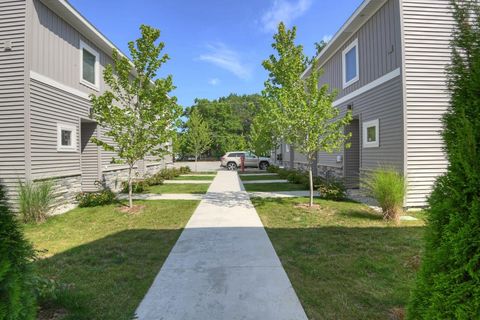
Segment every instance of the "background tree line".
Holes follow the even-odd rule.
[[[259,111],[261,107],[261,96],[257,94],[247,95],[242,95],[230,94],[229,96],[220,98],[215,100],[201,99],[196,99],[194,105],[186,108],[183,115],[184,122],[177,134],[176,140],[174,143],[174,151],[178,157],[194,157],[195,155],[192,149],[189,145],[188,137],[189,121],[191,115],[195,109],[210,131],[211,140],[207,149],[202,153],[201,158],[217,158],[223,155],[228,151],[249,149],[249,141],[252,125],[252,120]]]

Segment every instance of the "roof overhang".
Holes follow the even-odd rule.
[[[316,58],[318,63],[318,67],[322,67],[339,49],[343,44],[369,20],[388,0],[365,0],[356,10],[344,24],[336,33]],[[310,66],[300,75],[303,77],[308,73],[312,66]]]
[[[126,56],[126,55],[84,17],[66,0],[40,0],[42,3],[56,14],[67,22],[76,29],[86,38],[95,44],[100,49],[107,54],[111,56],[114,49],[118,51],[121,55]]]

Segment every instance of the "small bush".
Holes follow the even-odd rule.
[[[0,319],[19,320],[27,320],[36,318],[36,301],[33,286],[33,273],[31,261],[34,257],[34,252],[30,244],[25,240],[17,221],[7,205],[4,187],[0,184]]]
[[[179,168],[180,174],[186,174],[191,173],[191,170],[189,166],[183,166]]]
[[[98,192],[84,192],[77,194],[76,199],[78,202],[79,207],[91,207],[107,205],[114,203],[116,199],[115,193],[109,189],[105,189]]]
[[[398,221],[399,218],[402,211],[403,203],[406,192],[406,181],[403,175],[394,169],[388,168],[379,168],[369,175],[363,180],[363,183],[370,196],[377,200],[382,210],[385,219]]]
[[[149,185],[148,186],[148,181],[144,180],[133,180],[132,183],[132,192],[135,193],[141,193],[148,189]],[[124,193],[128,193],[129,191],[129,186],[128,181],[123,181],[122,184],[122,192]]]
[[[346,188],[344,184],[341,180],[334,178],[325,179],[318,177],[314,181],[314,186],[319,192],[321,198],[328,200],[341,201],[346,199]]]
[[[272,173],[278,173],[279,167],[274,165],[269,165],[267,168],[267,172]]]
[[[163,184],[164,180],[164,178],[158,173],[155,174],[151,176],[146,179],[145,178],[146,183],[150,186],[160,185]]]
[[[53,188],[53,182],[48,180],[35,183],[31,181],[19,182],[19,209],[25,222],[41,222],[45,220],[50,209],[54,199]]]

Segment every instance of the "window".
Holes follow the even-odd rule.
[[[363,146],[364,148],[375,147],[379,147],[379,121],[378,119],[366,122],[363,123]]]
[[[96,90],[99,90],[99,56],[98,52],[93,49],[82,41],[80,41],[80,82],[85,85]]]
[[[358,39],[355,39],[343,52],[343,61],[342,65],[343,73],[343,88],[345,88],[359,80],[359,70],[358,47]]]
[[[77,150],[76,139],[76,127],[72,125],[58,124],[57,127],[57,151],[63,151],[74,152]]]

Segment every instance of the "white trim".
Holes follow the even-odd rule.
[[[288,144],[285,144],[285,151],[286,153],[290,153],[290,149]]]
[[[333,106],[337,106],[364,93],[389,81],[395,78],[400,75],[400,68],[398,68],[388,73],[381,77],[356,90],[333,102]]]
[[[67,86],[56,81],[50,78],[32,71],[30,71],[30,78],[43,83],[61,90],[79,97],[84,99],[89,100],[89,95],[86,93],[71,87]]]
[[[364,122],[363,122],[362,127],[363,145],[362,143],[363,148],[368,148],[379,147],[379,119],[374,119],[376,120],[372,120]],[[375,141],[367,141],[367,129],[371,127],[375,127]]]
[[[88,87],[98,91],[100,90],[99,86],[100,80],[100,74],[99,76],[100,68],[100,55],[98,51],[97,51],[81,40],[80,41],[79,47],[80,53],[80,83],[87,86]],[[92,83],[88,81],[83,78],[83,52],[85,50],[87,51],[91,54],[95,56],[95,63],[94,68],[95,76],[94,74],[95,80],[94,78],[95,83]]]
[[[74,125],[69,124],[57,123],[57,151],[62,152],[76,152],[77,150],[77,141],[76,126]],[[62,130],[69,131],[71,131],[71,145],[69,146],[63,146],[61,140],[61,132]]]
[[[342,51],[342,71],[343,87],[344,89],[351,85],[359,80],[359,57],[358,42],[358,38],[357,38],[352,41],[350,45],[346,46],[348,47]],[[346,54],[352,50],[353,49],[355,49],[355,56],[356,60],[355,63],[356,73],[355,77],[351,79],[348,81],[346,81],[346,65],[347,67],[346,60]]]
[[[365,0],[355,11],[350,17],[343,25],[335,34],[332,39],[328,42],[325,48],[317,55],[315,59],[318,60],[324,56],[328,52],[330,48],[334,46],[339,48],[349,40],[348,38],[341,42],[337,44],[336,43],[341,35],[347,32],[353,34],[363,26],[384,4],[388,0]],[[354,29],[350,28],[352,24],[357,18],[362,17],[363,12],[370,6],[374,6],[375,10],[367,17],[364,17],[364,21],[358,25],[353,28]],[[338,50],[334,50],[328,57],[324,62],[318,65],[320,69]],[[302,79],[308,72],[312,67],[311,63],[301,75]]]

